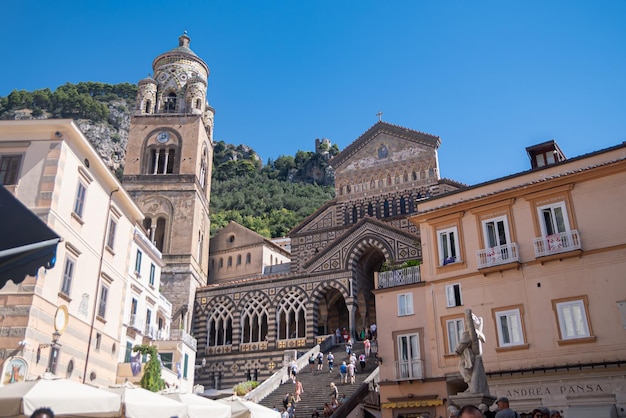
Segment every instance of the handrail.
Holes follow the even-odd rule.
[[[289,364],[286,364],[280,369],[254,389],[246,394],[243,398],[254,402],[258,403],[272,393],[284,383],[290,379]],[[298,370],[302,370],[308,366],[308,360],[311,354],[317,355],[320,351],[320,345],[318,344],[297,359]],[[322,346],[326,345],[331,336],[321,343]]]

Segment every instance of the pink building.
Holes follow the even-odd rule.
[[[467,308],[484,320],[483,330],[486,341],[482,346],[484,364],[491,396],[508,396],[512,408],[523,415],[540,406],[561,410],[567,418],[585,416],[598,418],[623,416],[626,408],[626,226],[626,143],[568,160],[553,141],[527,148],[533,169],[419,202],[418,214],[408,218],[420,229],[423,264],[409,272],[420,277],[409,284],[395,272],[379,273],[375,289],[379,338],[379,353],[383,358],[380,374],[380,403],[383,417],[434,417],[447,416],[450,397],[466,390],[455,349],[464,330],[464,313]]]

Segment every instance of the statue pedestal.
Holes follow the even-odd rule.
[[[466,405],[473,405],[477,407],[482,403],[488,407],[492,405],[495,401],[497,397],[480,393],[473,394],[468,392],[461,392],[456,395],[452,395],[448,397],[450,403],[460,409],[461,408]]]

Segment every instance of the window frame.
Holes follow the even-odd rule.
[[[520,348],[527,348],[528,346],[524,321],[524,310],[522,305],[516,305],[504,307],[494,308],[492,312],[498,344],[495,351]],[[501,320],[503,318],[507,318],[507,326],[510,329],[509,334],[509,342],[503,340],[505,335]],[[511,327],[517,325],[519,329],[519,336],[521,340],[517,342],[511,339],[515,331]],[[516,318],[518,322],[517,324],[512,324],[508,319],[509,318]]]
[[[438,257],[439,266],[445,266],[449,264],[457,263],[462,261],[459,246],[459,235],[457,226],[452,226],[445,228],[437,229],[437,239]],[[449,259],[453,259],[450,261],[445,261]]]
[[[20,173],[22,166],[23,158],[23,154],[0,154],[0,184],[6,186],[13,186],[18,184],[20,177]],[[16,167],[10,163],[12,163],[16,162]]]
[[[457,314],[449,315],[440,317],[441,326],[445,331],[443,334],[444,351],[444,356],[457,356],[454,350],[458,344],[460,340],[465,329],[465,317],[463,313],[459,313]],[[449,325],[452,321],[458,325],[459,321],[463,329],[460,331],[458,336],[455,336],[455,344],[452,344],[450,333]],[[457,327],[455,331],[459,331]]]
[[[509,224],[507,215],[498,216],[481,220],[481,224],[483,232],[484,248],[492,248],[507,245],[512,243]],[[504,234],[504,243],[501,242],[501,237],[499,233],[498,224],[502,222],[502,226]],[[494,225],[494,233],[492,238],[488,225],[491,223],[495,224]],[[491,238],[495,239],[492,243],[490,239]]]
[[[115,240],[115,235],[118,221],[115,217],[111,216],[110,216],[108,229],[107,234],[107,242],[106,246],[109,250],[113,251],[114,250]]]
[[[567,209],[567,205],[565,200],[559,201],[537,206],[537,213],[541,235],[545,237],[552,235],[565,233],[571,231],[569,219],[569,213]],[[559,224],[558,217],[555,210],[560,208],[562,220],[562,225]],[[546,221],[546,215],[548,212],[550,216],[550,225]],[[563,230],[559,230],[561,226]]]
[[[397,294],[397,309],[398,317],[414,315],[413,295],[410,291],[405,293]]]
[[[136,252],[136,254],[134,272],[137,276],[137,277],[141,277],[141,268],[143,252],[138,248]]]
[[[61,286],[59,293],[69,298],[70,297],[73,279],[77,263],[77,261],[74,257],[66,256],[64,266],[62,279]],[[71,264],[71,270],[69,274],[67,274],[68,264]],[[64,290],[67,286],[67,292]]]
[[[108,294],[110,290],[109,286],[105,284],[101,284],[99,293],[98,304],[98,317],[102,319],[106,319],[106,314],[108,299]]]
[[[455,283],[453,284],[449,284],[445,286],[446,300],[446,304],[447,308],[457,307],[459,306],[463,306],[462,294],[461,289],[461,283]],[[458,292],[454,291],[458,288]],[[453,300],[451,302],[451,295]]]
[[[155,283],[156,273],[156,267],[154,263],[151,263],[150,266],[149,281],[149,285],[153,287],[154,287]]]
[[[395,361],[397,365],[395,380],[414,380],[423,378],[423,352],[422,341],[423,329],[413,329],[393,332],[393,336],[395,348],[394,353]],[[404,347],[411,348],[406,353],[408,358],[404,358]],[[402,368],[403,364],[408,362],[407,368]],[[417,367],[411,363],[417,360]],[[403,344],[402,339],[405,339],[408,344]],[[417,358],[414,354],[414,348],[417,352]],[[403,370],[407,372],[405,376]],[[414,340],[415,344],[412,343]]]
[[[73,214],[80,219],[82,219],[85,207],[87,190],[87,185],[82,180],[78,180],[78,184],[77,184],[74,202],[73,210]]]
[[[564,344],[582,342],[595,341],[595,340],[589,316],[588,299],[586,295],[557,299],[552,301],[556,321],[557,329],[559,333],[559,337],[558,344]],[[585,335],[579,336],[570,336],[566,335],[563,313],[564,315],[563,308],[567,306],[577,306],[580,308],[583,315],[582,320],[582,324],[586,333]]]

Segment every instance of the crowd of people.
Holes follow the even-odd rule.
[[[362,337],[363,351],[359,353],[355,352],[353,342],[349,335],[344,339],[344,330],[337,328],[336,333],[337,340],[345,344],[346,359],[342,361],[336,369],[335,355],[332,351],[313,353],[308,357],[308,371],[312,373],[325,371],[325,365],[330,374],[338,372],[338,382],[330,382],[329,400],[320,408],[313,411],[312,418],[321,417],[320,413],[326,418],[331,416],[334,412],[346,399],[346,394],[340,394],[338,386],[356,383],[356,375],[359,371],[364,372],[367,364],[367,358],[372,357],[371,342],[370,338],[376,338],[376,324],[367,328],[362,329],[358,337]],[[281,411],[281,418],[294,418],[297,405],[301,400],[304,389],[302,383],[298,378],[298,368],[296,360],[292,360],[289,367],[290,380],[294,385],[294,390],[285,394],[283,401],[283,407]],[[381,363],[382,359],[375,354],[376,363]]]
[[[483,404],[479,405],[478,407],[474,405],[465,405],[460,410],[453,406],[448,408],[450,418],[482,418],[492,416],[495,418],[522,418],[522,415],[510,408],[508,397],[499,397],[496,401],[497,411],[489,411],[487,406]],[[559,410],[551,410],[545,407],[537,407],[531,413],[530,418],[563,418]]]

